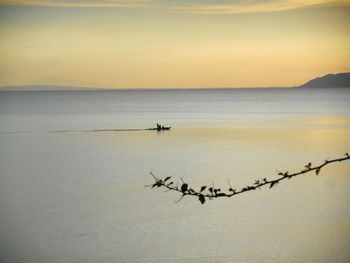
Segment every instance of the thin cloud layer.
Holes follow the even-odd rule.
[[[96,8],[145,8],[166,10],[168,11],[183,12],[199,14],[226,14],[249,13],[255,13],[274,12],[312,7],[335,6],[350,6],[350,0],[265,0],[254,0],[250,1],[236,0],[220,0],[216,1],[208,0],[199,1],[191,0],[185,1],[181,0],[177,1],[163,0],[135,0],[131,1],[125,0],[0,0],[0,5],[25,6],[67,7]]]
[[[226,1],[223,3],[217,3],[189,4],[178,7],[180,11],[181,10],[187,12],[201,14],[228,14],[251,13],[257,13],[274,12],[306,8],[315,7],[338,6],[350,6],[350,1],[348,0],[339,1],[335,0],[285,0],[277,1],[273,0],[259,1],[249,1],[247,4],[247,1]]]
[[[145,8],[149,6],[154,1],[148,0],[137,0],[133,1],[123,0],[0,0],[0,5],[17,6],[36,6],[41,7],[39,6],[46,7],[72,7],[93,8]]]

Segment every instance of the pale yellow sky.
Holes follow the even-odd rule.
[[[4,1],[0,0],[0,86],[11,85],[46,84],[95,87],[124,88],[193,88],[222,87],[289,86],[299,85],[311,78],[329,73],[350,71],[350,10],[349,1],[330,1],[324,0],[306,1],[274,0],[238,1],[139,1],[52,0]]]

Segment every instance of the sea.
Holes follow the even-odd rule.
[[[253,184],[257,178],[279,179],[278,172],[297,172],[303,170],[306,164],[319,165],[327,159],[344,157],[346,152],[350,153],[350,89],[329,88],[318,89],[289,88],[285,89],[113,90],[4,91],[0,91],[0,262],[177,262],[196,263],[227,262],[350,262],[350,161],[333,163],[323,168],[318,176],[313,172],[283,181],[271,189],[266,187],[231,197],[208,200],[202,205],[196,197],[185,196],[179,203],[180,193],[159,188],[144,187],[155,182],[150,173],[160,178],[171,177],[175,184],[185,182],[196,190],[205,185],[227,190],[230,186],[237,189]],[[173,127],[168,131],[146,130],[155,127],[156,123]]]

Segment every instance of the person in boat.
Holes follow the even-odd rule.
[[[157,129],[158,131],[161,130],[161,126],[158,122],[157,124]]]

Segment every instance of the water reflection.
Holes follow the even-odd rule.
[[[199,102],[193,115],[179,102],[175,105],[183,111],[169,114],[162,112],[125,111],[114,115],[115,100],[125,107],[129,104],[121,99],[109,99],[108,107],[104,108],[105,98],[116,94],[97,94],[91,102],[97,112],[85,113],[90,103],[79,104],[87,95],[75,97],[64,93],[59,96],[69,102],[63,110],[59,99],[54,96],[54,107],[46,109],[50,114],[41,113],[41,107],[34,107],[33,113],[21,115],[31,105],[16,109],[16,114],[11,116],[11,99],[1,118],[2,130],[22,130],[31,125],[29,134],[16,134],[0,133],[0,181],[1,231],[0,240],[7,255],[20,261],[48,262],[231,262],[345,262],[349,257],[350,217],[350,190],[349,163],[341,163],[324,169],[318,177],[313,174],[302,176],[279,185],[270,190],[262,190],[240,195],[230,199],[214,200],[201,207],[198,201],[186,198],[176,205],[172,202],[179,195],[146,190],[143,185],[153,182],[148,173],[151,169],[157,176],[183,178],[196,188],[213,184],[218,187],[227,187],[227,178],[237,189],[263,177],[274,178],[279,170],[300,171],[309,161],[316,165],[328,157],[337,157],[350,150],[350,119],[345,115],[331,114],[305,115],[259,114],[233,113],[241,105],[230,106],[233,101],[229,100],[219,107],[229,109],[225,114],[205,112],[205,103]],[[81,133],[49,133],[53,129],[65,129],[144,128],[164,119],[171,120],[172,131],[161,133],[146,131]],[[241,100],[227,91],[222,98],[230,96],[235,103]],[[27,94],[30,104],[36,105],[38,98]],[[50,106],[50,94],[40,96]],[[136,115],[153,118],[133,119]],[[185,96],[189,106],[194,101]],[[216,108],[216,103],[210,103],[210,109]],[[169,112],[173,107],[166,100]],[[321,107],[328,101],[322,98]],[[264,98],[269,103],[270,94]],[[192,116],[188,120],[180,116]],[[196,119],[199,115],[207,118]]]

